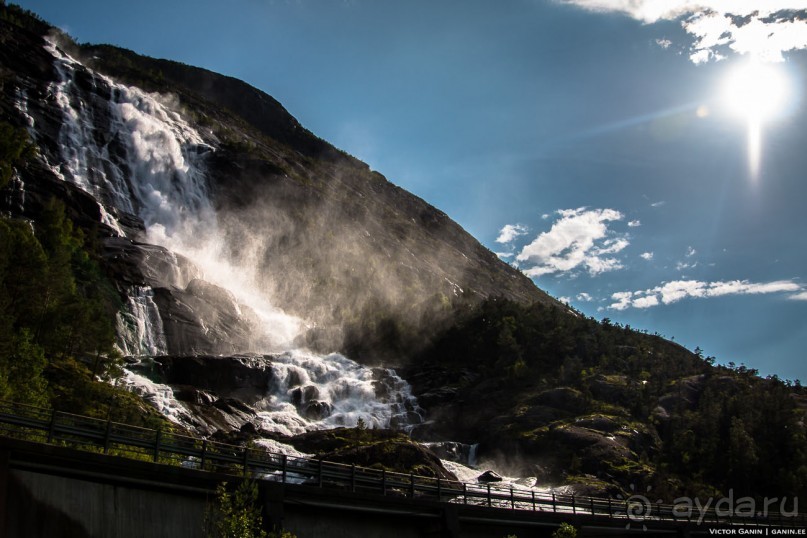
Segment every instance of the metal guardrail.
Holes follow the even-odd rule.
[[[296,457],[270,452],[265,449],[224,444],[163,430],[150,429],[20,404],[0,401],[0,435],[154,462],[294,484],[301,484],[388,496],[415,498],[466,505],[622,520],[629,526],[634,522],[639,526],[652,522],[671,522],[728,526],[771,527],[807,527],[807,515],[778,512],[765,512],[739,513],[689,506],[653,503],[638,494],[627,499],[599,498],[520,489],[492,484],[475,484],[336,463],[308,457]]]

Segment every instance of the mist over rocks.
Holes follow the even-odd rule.
[[[227,356],[200,355],[184,356],[159,356],[127,360],[127,383],[136,391],[152,399],[160,400],[159,407],[179,408],[178,423],[200,434],[207,435],[241,431],[274,438],[284,438],[304,432],[339,427],[354,427],[361,423],[370,428],[402,431],[422,421],[422,410],[412,396],[408,384],[391,369],[365,367],[341,355],[319,356],[312,353],[297,350],[278,354],[247,354]]]
[[[20,167],[0,197],[2,215],[25,220],[35,229],[51,197],[62,202],[70,219],[90,241],[120,300],[116,342],[126,361],[122,382],[177,424],[199,435],[242,442],[257,436],[285,440],[299,436],[328,440],[327,430],[380,432],[395,428],[419,440],[441,443],[445,453],[475,459],[504,475],[538,476],[545,485],[570,484],[578,491],[609,494],[647,485],[668,496],[737,488],[773,496],[804,494],[807,481],[803,390],[775,378],[763,379],[747,369],[722,367],[665,339],[583,316],[544,294],[531,280],[490,252],[439,209],[395,186],[382,175],[307,131],[276,100],[238,80],[166,60],[156,60],[110,46],[80,46],[31,16],[23,27],[0,18],[0,110],[4,123],[26,130],[40,152],[28,165]],[[326,452],[353,462],[390,461],[383,443]],[[402,443],[399,454],[419,452]]]

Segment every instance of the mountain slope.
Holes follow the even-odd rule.
[[[0,110],[5,133],[28,132],[39,153],[33,160],[0,163],[12,175],[0,194],[0,208],[16,228],[41,233],[54,197],[64,207],[68,221],[80,229],[117,294],[117,345],[132,361],[122,382],[149,390],[162,410],[205,436],[229,430],[280,435],[368,420],[380,427],[410,427],[422,438],[478,444],[479,454],[552,483],[564,483],[602,493],[648,485],[665,494],[725,492],[733,487],[757,494],[804,494],[807,477],[802,389],[774,379],[761,379],[753,372],[712,367],[709,360],[658,337],[586,318],[550,298],[518,271],[504,263],[441,212],[306,130],[273,98],[235,79],[165,60],[155,60],[110,46],[79,46],[20,8],[0,6]],[[75,353],[84,366],[101,359],[101,347]],[[411,386],[390,369],[367,366],[399,366]],[[340,350],[363,366],[344,356],[313,353]]]
[[[137,80],[137,73],[157,73],[154,90],[178,89],[215,107],[216,116],[230,113],[247,126],[227,122],[212,126],[223,141],[223,149],[211,158],[217,207],[226,220],[232,215],[228,231],[234,239],[258,233],[266,253],[262,260],[265,274],[282,274],[284,279],[267,282],[280,305],[327,328],[345,329],[347,340],[342,346],[354,356],[390,360],[409,353],[430,327],[453,317],[454,309],[496,295],[528,304],[535,301],[555,302],[537,289],[531,281],[498,258],[437,209],[388,182],[383,176],[309,133],[272,98],[232,78],[163,60],[154,60],[108,47],[88,48],[96,64],[125,79]],[[327,339],[319,344],[325,347],[334,344]]]
[[[345,349],[363,361],[401,362],[434,328],[451,321],[456,312],[494,295],[525,303],[555,303],[522,274],[500,260],[442,212],[396,186],[374,171],[308,132],[273,98],[235,79],[165,60],[155,60],[109,46],[77,47],[61,39],[67,53],[122,82],[138,85],[147,91],[162,93],[160,101],[179,113],[203,137],[205,178],[224,243],[230,245],[227,255],[258,267],[256,284],[273,304],[312,323],[317,327],[306,336],[308,344],[324,349]],[[6,86],[6,112],[17,124],[34,121],[36,140],[51,168],[64,158],[58,115],[47,103],[54,83],[77,93],[66,97],[71,103],[92,102],[97,129],[110,129],[114,119],[100,107],[96,93],[119,92],[78,64],[75,68],[75,82],[61,79],[66,74],[47,69],[46,45],[31,34],[8,41],[3,62],[20,82]],[[136,207],[125,211],[107,206],[130,239],[149,242],[144,236],[146,225]],[[184,349],[170,342],[183,340],[181,326],[168,338],[171,353],[220,352],[216,349]],[[138,271],[123,267],[120,242],[110,241],[116,268],[130,279]],[[18,117],[21,91],[25,96],[27,119]],[[101,153],[118,140],[95,140]],[[170,288],[166,283],[134,278],[157,288]],[[33,188],[42,174],[30,179],[23,176],[23,182]],[[227,351],[250,351],[236,343]],[[92,207],[80,207],[76,212],[93,214]]]

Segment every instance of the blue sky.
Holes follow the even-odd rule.
[[[736,0],[728,14],[723,0],[653,2],[649,0],[406,0],[270,0],[138,2],[28,0],[20,3],[84,42],[116,44],[151,56],[169,58],[240,78],[274,96],[311,131],[365,161],[394,182],[440,208],[491,249],[535,278],[537,285],[589,315],[660,333],[692,349],[787,378],[807,380],[807,211],[807,134],[804,91],[807,74],[807,0]],[[752,59],[767,68],[742,81],[732,77]]]

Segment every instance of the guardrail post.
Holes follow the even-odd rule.
[[[282,483],[285,484],[287,480],[287,464],[288,456],[285,454],[283,454],[281,459],[282,463]]]
[[[468,502],[467,495],[467,484],[463,482],[463,504],[466,504],[466,506]]]
[[[57,411],[54,409],[51,414],[48,430],[47,443],[49,444],[52,442],[55,431]]]
[[[386,497],[387,491],[386,474],[386,470],[382,468],[382,495]]]
[[[249,448],[246,446],[244,446],[243,468],[243,472],[244,476],[248,476],[249,458]]]
[[[487,485],[487,499],[488,507],[492,506],[491,491],[491,487],[489,482]]]
[[[608,512],[609,518],[613,518],[612,504],[611,497],[608,497]]]
[[[535,497],[535,491],[531,489],[532,508],[532,512],[536,510]]]
[[[200,469],[204,470],[206,460],[207,446],[208,441],[205,439],[204,441],[203,439],[202,447],[200,463]]]
[[[356,490],[356,465],[352,463],[351,468],[351,492],[355,492]]]
[[[414,498],[415,490],[415,488],[414,473],[410,472],[410,498]]]
[[[556,495],[554,491],[552,493],[552,501],[553,513],[557,513]]]
[[[590,512],[593,517],[594,514],[594,501],[593,497],[590,497]]]
[[[318,485],[321,489],[323,486],[323,459],[320,457],[318,460]]]
[[[572,504],[573,514],[576,514],[576,497],[573,493],[572,498]]]
[[[441,501],[441,480],[439,476],[437,478],[437,490],[438,502]]]
[[[107,420],[106,429],[105,428],[104,447],[104,454],[108,454],[109,450],[110,441],[111,427],[111,420]]]
[[[155,463],[158,461],[161,442],[162,433],[162,429],[158,429],[156,432],[155,443],[153,455],[153,460]]]

